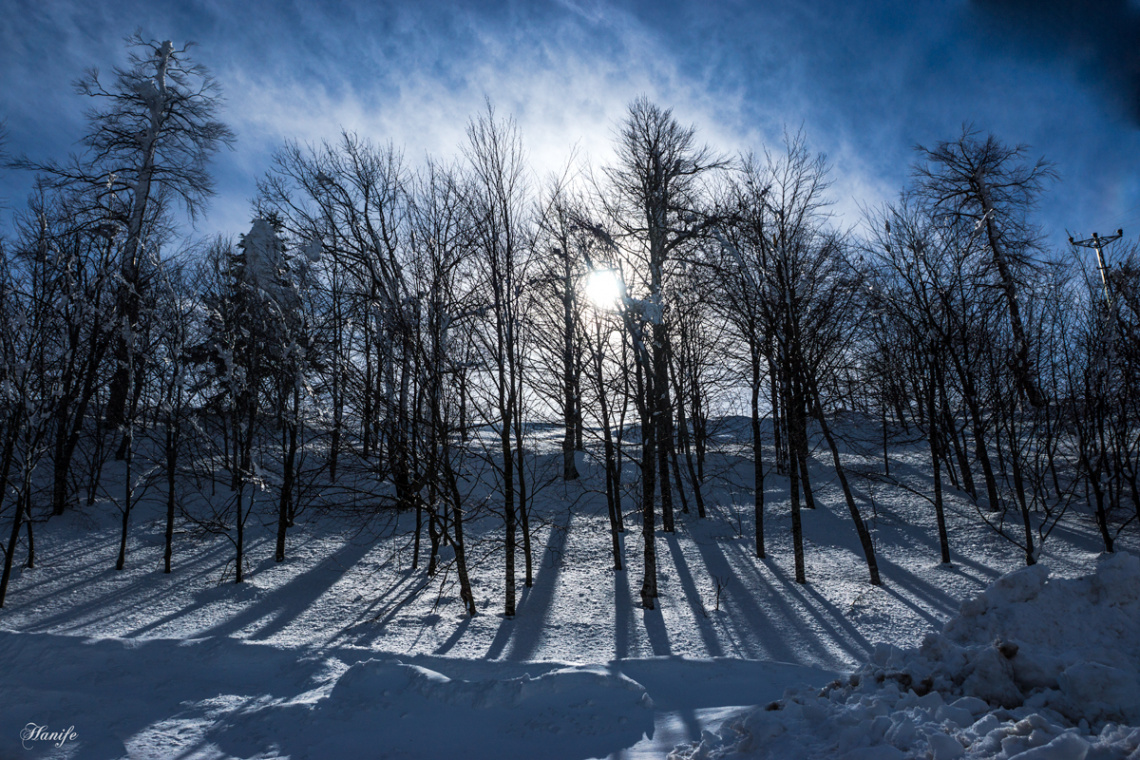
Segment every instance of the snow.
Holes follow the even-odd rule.
[[[1039,565],[1018,569],[999,578],[982,593],[964,602],[959,613],[918,647],[904,650],[884,643],[876,647],[872,660],[846,679],[821,690],[791,689],[781,701],[726,722],[720,730],[670,754],[677,759],[715,758],[902,757],[1082,760],[1086,758],[1126,758],[1140,755],[1140,710],[1140,558],[1128,552],[1102,556],[1092,574],[1073,579],[1050,579],[1047,566]]]
[[[828,676],[812,669],[780,664],[690,660],[665,658],[593,665],[530,663],[517,666],[438,659],[422,665],[385,657],[362,658],[359,651],[332,649],[317,654],[217,637],[202,639],[94,639],[46,634],[0,633],[0,648],[17,685],[0,688],[6,708],[0,716],[0,757],[17,756],[19,734],[30,721],[55,729],[73,726],[79,738],[63,748],[65,757],[272,757],[317,758],[374,756],[407,758],[532,756],[539,747],[543,758],[588,758],[630,748],[624,757],[662,757],[673,745],[688,738],[684,723],[713,721],[725,711],[693,709],[693,703],[717,703],[709,694],[727,676],[729,693],[739,694],[747,681],[750,694],[775,697],[787,682]],[[56,747],[33,744],[22,756],[49,757]],[[664,705],[655,705],[647,689],[667,695]],[[54,716],[75,716],[67,726]],[[453,678],[433,668],[453,670]]]
[[[284,245],[270,221],[263,218],[258,218],[253,221],[250,231],[244,235],[241,243],[243,265],[240,271],[243,280],[259,298],[272,303],[285,315],[290,315],[299,308],[299,299],[295,289],[285,277],[288,267]],[[311,253],[307,248],[303,253],[308,257]]]
[[[371,659],[351,665],[336,681],[326,697],[315,702],[269,702],[241,712],[212,737],[225,752],[242,757],[255,754],[270,742],[287,749],[291,757],[359,757],[361,747],[382,745],[385,756],[405,758],[463,757],[468,747],[494,747],[505,757],[523,757],[540,745],[551,759],[605,754],[610,747],[631,744],[652,728],[652,703],[642,685],[600,666],[566,666],[532,677],[479,680],[456,680],[421,666]]]
[[[125,571],[115,572],[119,513],[107,504],[78,508],[37,527],[38,567],[19,571],[0,616],[0,758],[285,758],[380,757],[704,758],[1140,758],[1140,565],[1134,528],[1124,528],[1116,555],[1100,555],[1092,517],[1075,509],[1043,546],[1040,565],[1023,569],[1021,553],[980,524],[971,505],[951,492],[946,501],[954,566],[939,565],[933,509],[902,489],[862,483],[875,505],[864,510],[878,550],[885,586],[871,587],[839,488],[819,461],[811,464],[819,510],[803,510],[809,584],[793,583],[787,479],[767,477],[768,560],[753,558],[748,461],[733,452],[740,432],[722,427],[708,465],[719,485],[707,489],[708,519],[678,513],[678,533],[658,535],[661,598],[653,612],[639,608],[640,538],[632,512],[621,544],[627,570],[613,572],[600,465],[586,457],[578,483],[547,482],[560,465],[560,430],[536,431],[535,584],[522,589],[515,619],[502,617],[501,518],[474,512],[467,528],[478,617],[464,616],[449,553],[435,579],[410,569],[409,514],[361,518],[367,507],[355,483],[321,496],[334,510],[311,507],[289,534],[286,562],[273,562],[273,519],[249,522],[247,583],[233,585],[232,547],[225,537],[178,532],[173,574],[162,574],[163,494],[156,492],[137,506]],[[930,485],[923,446],[893,448],[891,469],[917,490]]]

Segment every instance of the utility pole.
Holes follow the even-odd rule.
[[[1103,237],[1098,236],[1096,232],[1092,232],[1092,237],[1086,240],[1076,241],[1070,236],[1069,241],[1071,245],[1092,248],[1096,252],[1098,267],[1101,276],[1107,304],[1111,307],[1112,301],[1107,278],[1107,266],[1103,250],[1105,246],[1121,238],[1123,234],[1122,229],[1118,229],[1116,234]]]
[[[1103,237],[1094,232],[1091,238],[1080,241],[1074,241],[1071,236],[1069,240],[1072,245],[1091,248],[1096,252],[1098,265],[1102,280],[1105,296],[1105,308],[1102,315],[1105,345],[1098,351],[1097,368],[1105,374],[1115,359],[1117,322],[1113,317],[1113,302],[1107,276],[1107,265],[1103,250],[1105,246],[1121,238],[1123,234],[1122,229],[1118,229],[1116,234]]]

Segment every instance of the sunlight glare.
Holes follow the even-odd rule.
[[[615,309],[620,304],[623,290],[620,275],[615,270],[594,270],[589,275],[585,284],[585,294],[595,308],[604,309]]]

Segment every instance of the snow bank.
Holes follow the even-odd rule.
[[[653,731],[653,704],[642,685],[603,666],[572,666],[553,670],[536,677],[478,680],[453,679],[421,666],[371,659],[353,664],[338,678],[326,697],[261,704],[236,715],[223,727],[210,733],[210,739],[229,756],[250,757],[271,746],[290,758],[371,757],[382,748],[384,757],[413,758],[464,757],[474,748],[495,747],[502,757],[577,758],[608,754],[636,742],[644,733]]]
[[[919,649],[903,650],[885,643],[877,646],[871,661],[844,681],[834,683],[820,692],[810,689],[789,690],[780,701],[727,722],[717,733],[705,732],[700,741],[674,750],[671,758],[845,758],[849,760],[905,758],[995,758],[1004,760],[1093,760],[1140,757],[1140,709],[1140,557],[1119,553],[1101,558],[1094,574],[1070,580],[1048,580],[1048,569],[1041,565],[1019,569],[996,580],[984,593],[965,602],[940,633],[930,633]]]
[[[576,666],[557,669],[534,678],[527,676],[512,679],[476,681],[454,680],[425,667],[370,659],[353,665],[338,679],[322,709],[328,713],[343,709],[358,710],[362,706],[384,707],[396,705],[406,709],[411,699],[459,709],[488,711],[509,710],[526,703],[530,725],[558,732],[567,728],[569,720],[576,731],[591,734],[603,732],[623,718],[634,719],[653,704],[643,686],[625,676],[608,671],[602,666]]]

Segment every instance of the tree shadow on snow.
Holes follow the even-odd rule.
[[[669,547],[675,571],[698,627],[705,649],[709,656],[720,657],[725,655],[713,624],[709,619],[709,613],[702,601],[687,560],[678,542],[676,534],[666,534],[665,540]]]
[[[134,610],[149,612],[154,602],[171,595],[171,587],[183,588],[203,583],[206,578],[217,573],[225,563],[224,552],[221,547],[213,547],[190,556],[170,574],[162,573],[160,563],[148,570],[129,561],[126,571],[113,571],[113,559],[106,559],[106,569],[92,576],[85,576],[76,581],[62,585],[45,585],[43,589],[60,598],[81,594],[82,601],[70,603],[58,612],[35,620],[24,627],[28,632],[80,633],[100,622],[109,621],[113,624],[123,624]],[[135,637],[197,610],[198,605],[190,605],[126,633]],[[20,599],[20,603],[34,609],[38,598]]]
[[[5,662],[25,665],[10,668],[5,682],[5,709],[0,712],[0,757],[40,757],[52,749],[45,743],[29,752],[20,747],[20,731],[29,721],[55,730],[73,726],[78,737],[68,757],[74,760],[97,760],[128,755],[125,742],[152,725],[165,722],[165,732],[173,732],[169,722],[202,725],[210,709],[204,702],[226,695],[236,695],[225,701],[232,707],[269,695],[293,695],[313,687],[327,666],[321,659],[300,660],[297,652],[228,639],[190,640],[153,639],[144,641],[107,639],[93,640],[63,635],[0,632],[0,650]],[[28,667],[27,663],[50,663],[50,667]]]
[[[516,607],[516,618],[503,620],[485,655],[486,660],[504,658],[504,650],[511,645],[504,659],[519,661],[533,659],[548,632],[547,622],[553,606],[554,596],[558,589],[558,579],[562,569],[562,563],[566,560],[565,551],[570,525],[554,523],[550,529],[545,547],[539,556],[539,566],[532,587],[523,589]]]
[[[835,606],[808,585],[796,584],[775,561],[755,559],[749,541],[727,541],[695,542],[711,576],[737,579],[741,572],[753,573],[759,582],[755,598],[748,590],[750,584],[737,581],[728,588],[724,600],[725,607],[739,611],[738,619],[744,621],[748,630],[738,631],[742,656],[834,669],[841,669],[851,662],[860,660],[871,650],[870,644]],[[816,629],[816,635],[804,635],[804,630]],[[722,544],[727,546],[731,559],[726,554]],[[794,650],[789,642],[795,642],[799,645]]]

